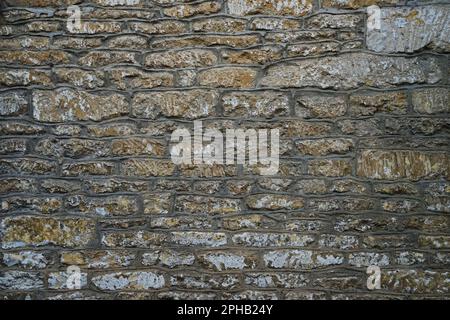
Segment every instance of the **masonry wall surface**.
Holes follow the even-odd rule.
[[[235,0],[220,1],[146,0],[2,0],[0,34],[0,290],[2,299],[413,299],[449,298],[450,206],[449,99],[450,5],[444,1],[350,0]],[[208,165],[175,165],[170,159],[170,135],[176,128],[193,128],[193,120],[202,120],[204,128],[279,128],[281,136],[281,167],[276,176],[262,176],[260,166]],[[366,267],[380,266],[381,290],[368,290]],[[81,8],[81,29],[70,29],[69,5]],[[69,266],[81,268],[80,289],[68,285]],[[379,17],[367,14],[366,6],[380,6]]]

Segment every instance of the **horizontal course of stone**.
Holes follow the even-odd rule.
[[[0,38],[0,298],[7,299],[360,299],[448,298],[450,285],[450,107],[449,98],[450,6],[446,1],[370,0],[89,0],[3,0],[1,5]],[[204,128],[271,128],[280,130],[280,169],[276,176],[263,176],[259,166],[209,165],[175,165],[170,158],[170,135],[177,128],[193,129],[193,120],[203,120]],[[366,285],[368,265],[381,267],[381,289],[370,291]],[[82,29],[68,29],[69,5],[80,6]],[[379,28],[367,28],[367,6],[379,5]],[[80,267],[80,289],[68,287],[68,266]]]

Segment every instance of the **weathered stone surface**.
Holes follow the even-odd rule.
[[[111,151],[113,155],[117,155],[121,156],[126,155],[138,155],[143,154],[155,156],[163,156],[165,152],[165,146],[159,141],[154,139],[142,138],[133,138],[129,139],[118,139],[113,141],[111,145]]]
[[[382,184],[375,184],[374,187],[375,192],[379,192],[380,193],[393,195],[398,194],[414,194],[418,193],[418,189],[413,184],[409,183],[398,183],[386,184],[380,183]]]
[[[320,42],[309,44],[310,43],[288,45],[287,52],[288,57],[298,57],[298,56],[302,57],[320,55],[330,53],[338,52],[340,49],[340,44],[336,42],[328,42]]]
[[[390,5],[394,5],[400,2],[398,1],[400,0],[324,0],[322,3],[322,7],[327,8],[341,8],[356,9],[366,7],[373,5],[381,6]]]
[[[152,42],[152,47],[160,49],[178,48],[187,47],[202,47],[217,46],[238,47],[250,47],[248,46],[259,44],[260,40],[259,36],[255,35],[226,35],[222,36],[212,35],[205,35],[201,36],[188,36],[172,38],[161,39],[156,40]]]
[[[4,159],[0,160],[0,174],[21,174],[42,175],[46,175],[55,173],[56,169],[56,163],[50,161],[33,158],[9,159]]]
[[[62,271],[64,272],[53,272],[49,273],[48,278],[47,280],[49,289],[69,289],[68,284],[70,280],[70,275],[68,272]],[[81,289],[83,289],[87,287],[87,273],[83,272],[82,271],[79,275],[79,284]]]
[[[170,91],[147,93],[139,93],[134,96],[132,104],[132,113],[135,117],[139,117],[151,119],[155,119],[159,116],[170,117],[178,117],[192,119],[213,115],[215,112],[214,108],[217,98],[215,91],[197,89],[182,92]]]
[[[238,19],[225,17],[219,17],[207,18],[196,20],[192,23],[192,28],[194,32],[214,32],[229,33],[240,32],[245,31],[246,25],[246,21],[242,19]]]
[[[84,88],[91,89],[104,86],[104,74],[101,72],[94,72],[86,71],[82,69],[74,68],[57,68],[55,71],[56,75],[58,78],[59,82],[68,83],[78,87],[82,87]]]
[[[350,100],[349,113],[354,116],[368,116],[373,115],[379,112],[387,113],[400,114],[405,114],[407,110],[407,97],[406,92],[385,92],[381,93],[375,92],[370,92],[363,94],[357,94],[351,95]]]
[[[199,73],[198,78],[199,84],[204,86],[232,88],[250,88],[254,86],[257,74],[257,70],[245,67],[220,67],[206,70]]]
[[[150,23],[142,22],[130,22],[130,29],[135,32],[140,32],[148,34],[178,34],[183,33],[187,31],[187,24],[177,21],[171,21],[168,20],[164,21]]]
[[[450,236],[446,235],[440,236],[434,236],[420,235],[418,240],[419,244],[419,247],[430,248],[438,249],[441,248],[450,248]]]
[[[350,235],[340,235],[324,234],[320,236],[319,242],[319,246],[322,248],[335,248],[343,250],[351,249],[355,249],[357,248],[359,244],[358,237]]]
[[[33,117],[39,121],[51,122],[74,121],[80,120],[82,121],[89,120],[98,121],[115,117],[128,113],[128,107],[124,96],[117,94],[102,95],[92,94],[82,91],[78,91],[68,88],[64,88],[53,91],[48,91],[38,90],[33,92]],[[108,104],[108,109],[103,107]]]
[[[302,274],[284,273],[247,273],[244,280],[246,284],[254,287],[265,288],[298,288],[305,287],[309,282],[306,276]]]
[[[126,63],[131,64],[137,64],[136,58],[136,54],[132,52],[116,51],[92,51],[79,58],[79,64],[83,66],[92,67],[97,67],[106,66],[112,64]]]
[[[393,151],[371,150],[365,150],[358,155],[358,163],[357,174],[360,176],[369,177],[375,179],[399,179],[406,178],[415,181],[424,178],[428,178],[437,177],[442,175],[446,177],[450,174],[449,160],[447,155],[442,153],[426,153],[415,151]]]
[[[263,255],[264,262],[267,267],[277,269],[283,268],[294,269],[310,269],[342,264],[344,260],[343,256],[339,254],[324,253],[320,253],[308,250],[277,250],[273,251],[269,251]]]
[[[177,273],[170,276],[170,282],[171,286],[176,287],[187,289],[215,289],[220,290],[233,289],[237,287],[240,283],[240,278],[235,275],[214,275],[200,274],[197,272],[193,273]]]
[[[330,133],[331,129],[330,124],[323,122],[309,122],[298,120],[289,120],[284,122],[283,127],[286,137],[299,137],[318,136],[322,136]]]
[[[0,116],[15,116],[27,113],[28,107],[28,103],[27,96],[25,91],[8,91],[0,93]]]
[[[129,251],[123,250],[117,251],[105,250],[107,251],[99,250],[93,251],[65,251],[61,253],[60,258],[61,263],[68,265],[76,265],[84,268],[95,269],[101,269],[119,267],[126,267],[131,265],[135,259],[137,255]]]
[[[222,246],[227,244],[227,237],[225,233],[219,232],[215,233],[211,232],[184,231],[186,232],[172,232],[170,241],[175,244],[186,246],[202,246],[217,247]]]
[[[65,176],[93,175],[111,175],[115,171],[115,167],[114,163],[110,162],[102,161],[96,162],[87,162],[67,163],[62,165],[62,175]]]
[[[160,245],[166,241],[166,237],[164,234],[145,231],[130,231],[126,232],[109,232],[102,235],[101,241],[104,246],[109,247],[139,248],[147,248],[156,245]]]
[[[381,276],[381,285],[383,289],[390,290],[395,292],[414,293],[448,293],[450,284],[449,285],[448,276],[449,276],[447,272],[438,272],[427,270],[424,271],[420,270],[392,270]]]
[[[330,159],[325,159],[323,160],[315,160],[309,161],[308,166],[308,172],[313,175],[322,176],[327,176],[334,177],[350,175],[352,172],[352,168],[351,164],[348,160]]]
[[[113,196],[97,198],[90,198],[83,196],[71,196],[66,199],[66,206],[71,210],[86,214],[94,214],[102,216],[113,216],[130,215],[136,213],[138,210],[138,203],[136,197],[123,195],[119,196]]]
[[[231,270],[236,270],[251,269],[256,268],[258,263],[258,259],[256,255],[251,255],[246,253],[240,252],[216,251],[213,252],[203,253],[199,255],[200,262],[208,268],[216,271]]]
[[[264,30],[268,31],[275,30],[292,30],[299,29],[301,26],[300,21],[296,19],[279,18],[265,17],[259,17],[255,18],[251,21],[250,28],[254,30]]]
[[[163,160],[141,159],[130,159],[124,161],[121,165],[121,171],[124,175],[129,176],[142,176],[146,177],[153,176],[168,176],[172,175],[175,169],[174,164],[170,161]]]
[[[273,195],[253,195],[246,198],[246,202],[247,206],[251,209],[274,210],[279,210],[283,209],[288,210],[295,210],[303,208],[304,202],[302,198],[282,195],[271,194]]]
[[[170,193],[159,193],[157,194],[151,194],[145,195],[143,200],[144,214],[168,214],[171,209],[172,202],[172,198]]]
[[[227,4],[229,13],[233,15],[242,16],[259,14],[266,15],[287,15],[302,16],[312,11],[313,4],[311,0],[302,1],[298,1],[270,0],[229,0]]]
[[[189,50],[172,50],[150,54],[145,57],[145,66],[153,68],[178,68],[197,67],[201,67],[213,65],[217,63],[217,58],[213,51],[209,50],[197,49],[191,49]]]
[[[239,246],[260,247],[278,247],[282,246],[295,247],[299,246],[302,247],[307,246],[314,242],[314,237],[310,235],[301,235],[290,233],[264,233],[246,232],[244,233],[238,233],[232,236],[232,240],[234,244]]]
[[[300,153],[303,154],[317,156],[331,154],[344,154],[349,152],[353,149],[354,145],[353,141],[350,139],[321,139],[317,140],[305,140],[297,141],[296,145]]]
[[[450,50],[450,20],[449,16],[450,10],[448,6],[421,6],[412,8],[405,7],[403,8],[382,8],[380,12],[380,29],[372,28],[367,28],[367,45],[370,50],[381,52],[413,52],[428,47],[444,52]]]
[[[319,96],[306,95],[304,96],[298,97],[296,101],[295,114],[300,117],[305,118],[336,118],[342,116],[346,113],[347,108],[346,103],[344,97]]]
[[[222,198],[212,197],[188,196],[177,196],[175,203],[175,210],[182,213],[189,213],[208,214],[212,215],[219,214],[230,214],[239,213],[241,210],[240,205],[240,201],[237,199]]]
[[[114,33],[118,33],[122,31],[122,24],[118,22],[110,22],[104,21],[100,22],[92,21],[85,21],[81,24],[81,28],[77,28],[69,29],[69,33],[78,34],[93,34]]]
[[[208,1],[195,4],[184,4],[164,9],[163,10],[164,15],[177,18],[184,18],[196,15],[206,15],[215,13],[221,10],[221,3],[214,1]]]
[[[10,267],[14,266],[15,267],[19,266],[28,269],[43,269],[47,267],[52,261],[50,256],[48,252],[28,251],[21,251],[15,252],[4,253],[2,262],[4,266]]]
[[[136,6],[141,7],[144,2],[143,0],[92,0],[93,3],[103,6]]]
[[[450,91],[446,88],[432,88],[428,89],[418,89],[413,91],[412,96],[412,102],[414,110],[417,112],[425,114],[446,113],[450,113]]]
[[[11,154],[18,153],[22,153],[22,154],[26,151],[27,147],[26,144],[26,140],[20,139],[6,139],[0,141],[0,155]]]
[[[215,164],[209,165],[205,164],[201,165],[192,165],[187,164],[187,165],[180,165],[180,171],[184,176],[189,177],[215,177],[236,176],[236,170],[235,166],[230,166]]]
[[[90,135],[100,138],[103,137],[110,137],[130,135],[137,133],[137,127],[133,124],[123,123],[114,123],[112,124],[96,125],[90,126],[89,125],[87,129]]]
[[[93,278],[92,279],[93,284],[98,288],[102,290],[112,291],[113,290],[142,290],[157,289],[161,288],[165,285],[165,281],[163,276],[160,272],[136,271],[131,272],[121,272],[99,275]]]
[[[18,211],[19,212],[23,212],[30,211],[35,213],[50,214],[54,213],[58,211],[62,208],[62,202],[60,198],[54,197],[40,197],[18,196],[14,196],[12,197],[4,198],[1,203],[1,207],[0,212],[5,212],[10,213]]]
[[[0,84],[4,86],[19,86],[34,85],[49,86],[52,82],[49,71],[45,70],[31,69],[14,69],[0,68]]]
[[[352,31],[342,31],[327,29],[329,30],[300,30],[276,32],[270,32],[265,35],[265,40],[269,42],[280,44],[287,44],[301,42],[308,42],[312,43],[322,41],[331,41],[335,40],[342,41],[358,41],[361,36],[357,33]],[[313,44],[313,47],[317,46]],[[321,48],[320,44],[318,48]]]
[[[210,229],[213,227],[212,222],[208,217],[196,216],[191,216],[171,217],[155,217],[150,220],[150,227],[156,229],[176,229],[181,230],[196,229],[201,230]]]
[[[435,57],[425,56],[411,58],[399,57],[387,57],[365,53],[347,53],[337,57],[329,57],[314,59],[291,61],[287,64],[279,64],[269,67],[266,74],[261,80],[261,85],[268,87],[318,87],[324,89],[348,89],[357,88],[364,85],[377,88],[387,88],[403,84],[424,83],[433,84],[441,80],[444,72],[439,62]]]
[[[253,49],[241,50],[227,50],[222,53],[222,57],[226,62],[234,64],[262,64],[262,65],[278,60],[282,58],[282,51],[277,47],[267,46]]]
[[[450,120],[448,80],[449,6],[438,0],[319,0],[4,0],[0,18],[0,300],[140,300],[173,299],[267,300],[286,299],[306,300],[445,299],[449,294],[450,234]],[[227,129],[241,129],[247,136],[276,128],[280,137],[278,170],[268,177],[261,149],[256,164],[221,163],[178,162],[171,158],[180,154],[174,131],[182,128],[192,134],[201,120],[203,130],[219,130],[223,135],[224,150],[228,144]],[[367,266],[381,267],[382,290],[367,290]],[[72,288],[69,267],[80,267],[81,290]],[[74,17],[70,4],[80,7],[81,29],[70,28]],[[209,144],[209,134],[202,138],[206,153],[221,139]],[[376,13],[381,13],[380,29],[376,29]]]
[[[374,208],[374,201],[369,199],[361,198],[332,198],[330,199],[311,199],[309,202],[309,207],[314,211],[320,211],[327,212],[339,210],[346,211],[360,211],[369,210]]]
[[[85,247],[94,238],[95,228],[93,221],[88,219],[74,218],[66,218],[60,219],[54,218],[27,216],[18,216],[16,217],[10,217],[3,219],[1,223],[2,239],[2,248],[14,248],[28,246],[38,246],[49,245],[65,247]]]
[[[96,48],[101,46],[101,38],[96,37],[88,38],[73,36],[67,37],[69,36],[56,36],[53,41],[53,45],[58,48],[71,49],[79,49]]]
[[[5,179],[0,179],[0,193],[13,193],[18,192],[35,191],[35,185],[34,180],[28,179],[7,178]]]
[[[410,235],[405,235],[390,234],[386,235],[377,235],[367,236],[363,238],[362,243],[364,248],[378,249],[395,248],[403,248],[408,247],[412,244],[411,240]]]
[[[108,47],[115,49],[119,49],[123,48],[130,49],[146,49],[148,46],[148,38],[144,36],[136,35],[127,35],[123,36],[119,36],[111,38],[108,43]]]
[[[5,290],[33,290],[42,289],[44,286],[43,277],[41,274],[21,271],[6,271],[0,273],[0,289]]]
[[[191,253],[184,253],[179,251],[169,250],[156,250],[151,252],[147,252],[142,255],[142,264],[148,266],[161,265],[169,268],[173,268],[183,266],[188,266],[193,265],[195,260],[195,256]]]
[[[36,1],[30,0],[7,0],[6,3],[11,6],[16,6],[20,7],[25,6],[45,7],[48,6],[53,7],[51,6],[56,6],[71,5],[76,4],[81,2],[81,0],[40,0]]]
[[[109,71],[111,81],[115,84],[117,88],[123,90],[128,89],[145,88],[149,89],[157,87],[168,87],[173,86],[174,78],[172,74],[167,72],[149,72],[145,71],[132,67],[126,67],[124,68],[116,68]]]
[[[349,264],[357,267],[361,267],[376,266],[383,267],[389,265],[390,261],[389,256],[385,254],[374,253],[366,252],[361,252],[363,253],[350,254],[349,257]]]
[[[83,139],[78,139],[74,138],[74,139],[61,140],[49,139],[43,139],[38,141],[35,147],[35,152],[44,155],[48,157],[62,157],[64,156],[74,158],[81,158],[91,156],[103,157],[109,155],[109,149],[108,144],[102,141]]]
[[[275,223],[262,215],[256,214],[251,215],[238,216],[227,218],[222,219],[222,227],[227,230],[233,230],[254,229],[258,229],[272,227]]]
[[[361,25],[363,21],[363,16],[355,14],[323,14],[319,14],[306,19],[306,27],[313,29],[321,29],[330,28],[334,29],[349,28],[355,28]]]
[[[222,104],[224,109],[224,113],[226,116],[247,117],[266,117],[285,116],[289,114],[289,99],[287,95],[280,92],[264,91],[262,92],[233,92],[225,94],[222,98]]]

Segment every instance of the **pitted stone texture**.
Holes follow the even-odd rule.
[[[215,105],[218,97],[215,91],[198,89],[180,92],[174,91],[170,91],[147,93],[139,93],[134,96],[132,104],[132,114],[136,117],[151,119],[155,119],[160,116],[169,117],[177,117],[189,119],[194,119],[214,115],[215,111]]]
[[[277,64],[268,68],[266,75],[262,78],[260,84],[267,87],[318,87],[324,89],[350,89],[365,86],[380,88],[390,88],[397,85],[420,83],[435,84],[443,78],[444,70],[438,58],[430,56],[423,56],[410,58],[402,57],[389,57],[363,53],[347,53],[337,57],[328,57],[319,59],[295,60],[288,63]]]
[[[215,13],[221,10],[221,3],[214,1],[207,1],[197,4],[184,4],[164,9],[163,10],[164,15],[172,17],[180,18],[184,18],[196,15],[206,15]]]
[[[263,91],[261,92],[234,92],[226,94],[222,97],[222,102],[224,110],[224,114],[228,116],[261,117],[266,117],[285,116],[289,115],[289,99],[286,93],[267,91]]]
[[[255,84],[257,74],[257,70],[255,69],[244,67],[220,67],[206,70],[199,73],[198,78],[199,84],[203,86],[217,87],[234,88],[249,88],[254,86]]]
[[[252,269],[256,267],[258,263],[258,259],[257,256],[242,252],[214,251],[215,252],[204,253],[199,256],[200,262],[207,267],[215,271],[234,270]]]
[[[232,214],[241,212],[240,205],[240,201],[237,199],[233,199],[213,197],[189,196],[178,196],[175,203],[175,210],[182,213],[192,213],[209,214],[213,215],[218,214]]]
[[[51,6],[49,7],[55,6],[53,7],[68,5],[72,5],[77,4],[81,2],[81,0],[29,0],[7,0],[6,3],[11,6],[25,7],[29,6],[34,7],[32,6],[39,7],[44,7]]]
[[[323,8],[329,8],[352,9],[357,9],[367,7],[372,5],[376,5],[381,7],[386,6],[400,4],[402,0],[325,0],[321,3]]]
[[[292,1],[282,0],[228,0],[228,10],[230,14],[240,16],[260,14],[265,15],[287,15],[302,16],[312,11],[313,1],[309,0],[303,1],[296,0]]]
[[[189,50],[171,50],[158,53],[151,53],[145,57],[145,66],[153,68],[178,68],[197,67],[201,67],[213,65],[217,63],[217,58],[213,51],[209,50],[197,49],[193,49]]]
[[[246,199],[246,203],[248,207],[252,209],[279,210],[283,209],[288,210],[294,210],[303,208],[304,202],[302,198],[283,195],[277,195],[274,194],[270,195],[254,195],[250,196]]]
[[[381,17],[380,25],[381,29],[371,28],[367,27],[367,45],[369,49],[378,52],[413,52],[425,48],[431,48],[438,51],[448,52],[450,49],[450,6],[439,6],[426,6],[410,8],[409,7],[399,8],[382,8],[380,13]]]
[[[28,246],[40,246],[49,245],[65,247],[85,247],[94,238],[95,228],[93,221],[88,219],[74,218],[65,218],[61,219],[42,217],[23,216],[11,217],[3,219],[1,224],[2,240],[2,248],[14,248]]]
[[[28,106],[28,102],[27,97],[25,91],[7,91],[0,94],[0,116],[15,116],[27,113]]]
[[[435,178],[441,176],[448,178],[450,177],[450,164],[448,154],[442,153],[427,153],[416,151],[394,151],[372,150],[365,150],[358,155],[358,168],[357,173],[359,176],[368,177],[375,179],[393,180],[405,178],[415,181],[425,178]]]
[[[44,288],[43,276],[38,273],[34,273],[21,271],[6,271],[0,273],[0,290],[16,290],[14,291],[22,290],[35,290]]]
[[[132,272],[121,272],[99,275],[91,279],[95,286],[100,289],[109,291],[114,290],[142,290],[157,289],[161,288],[165,285],[165,281],[163,276],[160,272],[137,271]]]
[[[89,120],[98,121],[115,117],[128,113],[128,106],[124,95],[115,94],[99,95],[67,88],[50,91],[37,90],[33,92],[33,116],[37,121],[52,122],[75,121],[79,120],[84,121]],[[107,104],[108,108],[104,108]]]
[[[412,102],[414,110],[419,113],[424,114],[450,113],[450,90],[447,88],[429,88],[427,89],[418,89],[413,91],[412,96]]]

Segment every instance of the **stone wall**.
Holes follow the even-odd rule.
[[[204,1],[173,0],[3,0],[0,47],[0,292],[3,299],[175,299],[312,299],[449,298],[450,207],[449,98],[450,6],[443,1],[353,0],[218,0]],[[192,128],[195,118],[209,128],[279,128],[281,135],[281,164],[277,176],[262,176],[258,166],[209,165],[175,165],[170,158],[170,134],[178,127]],[[367,290],[367,266],[381,267],[381,290]],[[80,5],[82,29],[68,29],[68,5]],[[379,5],[379,28],[367,28],[367,6]],[[69,267],[80,267],[80,289],[68,285]]]

